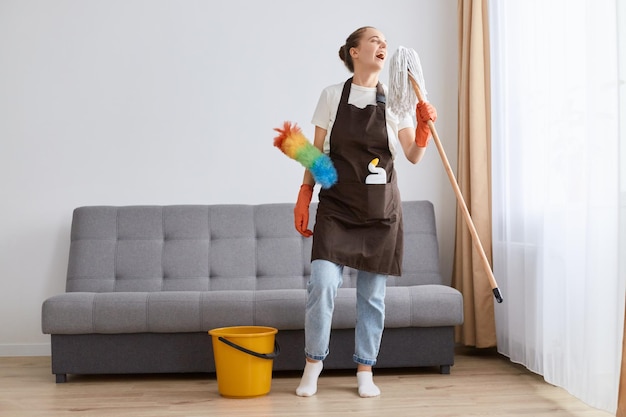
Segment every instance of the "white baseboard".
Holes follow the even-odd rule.
[[[0,344],[0,357],[13,357],[36,356],[51,356],[51,343],[38,343],[36,344]]]

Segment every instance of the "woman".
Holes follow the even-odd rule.
[[[374,27],[361,27],[351,34],[339,51],[339,56],[353,76],[345,82],[328,87],[322,91],[312,122],[315,126],[314,146],[329,155],[338,173],[338,181],[332,188],[320,190],[314,233],[308,229],[309,206],[315,182],[310,172],[306,170],[294,211],[296,229],[305,237],[313,236],[312,260],[305,319],[305,369],[296,393],[300,396],[313,396],[317,390],[317,381],[327,357],[335,295],[342,282],[343,267],[348,266],[357,270],[357,317],[354,360],[357,364],[357,386],[360,397],[380,396],[380,389],[373,383],[372,366],[376,363],[384,325],[384,301],[387,275],[401,275],[403,243],[401,202],[393,162],[400,147],[408,160],[415,164],[423,157],[430,133],[426,121],[436,119],[436,110],[428,103],[419,104],[415,113],[419,125],[415,128],[411,115],[401,119],[387,110],[385,104],[385,87],[378,80],[388,54],[385,36]]]

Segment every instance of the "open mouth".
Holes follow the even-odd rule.
[[[376,58],[381,59],[379,60],[384,60],[385,58],[385,53],[381,52],[377,54],[376,53]]]

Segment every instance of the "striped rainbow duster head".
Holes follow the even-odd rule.
[[[316,182],[320,183],[323,188],[331,188],[337,181],[337,173],[331,159],[312,144],[303,134],[301,130],[296,124],[286,121],[282,128],[274,128],[280,134],[274,138],[274,145],[281,150],[284,154],[298,162],[311,172]]]

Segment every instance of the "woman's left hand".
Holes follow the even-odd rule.
[[[422,148],[427,146],[429,137],[431,133],[428,124],[429,119],[434,122],[437,118],[437,114],[436,110],[434,106],[427,102],[419,102],[416,107],[416,118],[418,122],[418,125],[416,129],[416,136],[415,141],[418,147]]]

